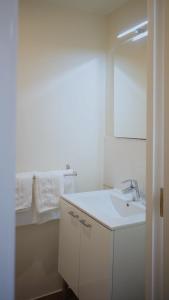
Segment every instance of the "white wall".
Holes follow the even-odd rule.
[[[127,28],[129,28],[138,23],[146,18],[146,1],[135,0],[131,0],[114,12],[109,18],[109,54],[107,72],[107,90],[106,113],[106,126],[105,149],[104,157],[105,157],[104,177],[104,181],[105,185],[114,186],[118,187],[122,180],[129,178],[134,178],[138,180],[142,190],[145,191],[146,158],[146,141],[143,140],[125,139],[114,138],[114,134],[113,101],[113,93],[114,95],[113,86],[113,47],[115,47],[117,42],[116,35]]]
[[[95,189],[101,186],[102,181],[103,159],[104,117],[105,82],[105,58],[106,36],[106,18],[87,14],[59,11],[55,5],[55,1],[35,0],[26,1],[22,0],[20,4],[20,33],[18,87],[17,112],[17,171],[38,170],[45,170],[62,168],[68,163],[78,171],[78,187],[79,191]]]
[[[14,204],[15,166],[15,108],[16,88],[15,84],[16,80],[16,23],[17,1],[13,0],[2,0],[0,3],[0,75],[0,152],[0,299],[10,300],[14,299],[14,242],[15,218],[14,213],[15,209]]]
[[[19,24],[20,36],[19,45],[18,93],[17,102],[17,171],[44,170],[64,168],[67,162],[78,172],[77,183],[77,190],[82,191],[101,188],[103,180],[103,162],[105,102],[105,68],[107,33],[107,21],[106,17],[68,11],[58,10],[55,5],[55,1],[37,0],[20,0]],[[16,299],[24,300],[39,296],[49,292],[53,292],[61,287],[61,282],[57,272],[58,228],[57,222],[37,226],[33,225],[17,228],[16,245]]]
[[[105,185],[117,187],[122,187],[121,182],[129,178],[135,178],[138,180],[141,190],[141,191],[145,192],[145,184],[146,162],[146,150],[145,141],[141,140],[136,140],[116,138],[110,137],[108,135],[105,139]]]

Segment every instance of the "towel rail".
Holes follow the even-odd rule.
[[[65,172],[64,177],[71,176],[77,176],[77,172],[75,171],[74,171],[71,173],[66,174]],[[33,177],[34,181],[36,178],[35,174]]]
[[[75,171],[71,172],[73,173],[68,174],[64,174],[64,176],[77,176],[77,172]]]

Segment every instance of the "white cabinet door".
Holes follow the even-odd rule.
[[[126,228],[122,228],[114,232],[114,252],[113,275],[113,300],[145,300],[145,224],[140,225],[130,226]]]
[[[79,300],[111,300],[112,280],[112,267],[113,245],[113,236],[112,232],[85,214],[81,213],[80,217],[81,225],[81,231],[80,254],[79,279]]]
[[[78,288],[79,266],[79,250],[80,236],[80,232],[79,211],[75,207],[62,200],[61,207],[60,233],[59,240],[59,266],[58,268],[59,272],[63,278],[68,284],[78,297]]]

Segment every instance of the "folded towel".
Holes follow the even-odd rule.
[[[16,176],[16,211],[20,211],[28,209],[30,209],[32,204],[32,184],[33,174],[32,172],[28,172],[26,173],[18,173]]]
[[[49,211],[50,211],[59,207],[59,203],[60,197],[64,192],[64,176],[62,172],[58,171],[52,171],[50,172],[38,172],[35,174],[34,191],[35,203],[36,209],[38,213],[43,213]]]

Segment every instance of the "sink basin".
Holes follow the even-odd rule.
[[[134,202],[129,202],[119,198],[114,198],[113,196],[112,201],[112,203],[114,208],[121,217],[129,217],[135,215],[140,214],[145,212],[145,210],[144,206],[139,204],[140,203]]]

